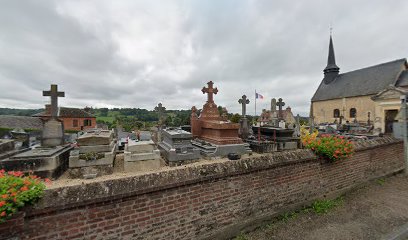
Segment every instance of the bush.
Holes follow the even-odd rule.
[[[0,173],[0,223],[4,222],[7,219],[11,216],[21,208],[27,204],[31,204],[38,200],[42,195],[45,188],[44,181],[36,176],[32,175],[25,176],[22,172],[17,172],[11,171],[7,172],[1,168]],[[45,179],[45,183],[49,181],[48,179]]]
[[[322,135],[322,136],[315,138],[306,139],[302,139],[303,143],[305,147],[310,149],[317,155],[322,158],[327,159],[333,162],[341,159],[345,159],[350,157],[353,153],[353,144],[349,141],[340,136],[341,137],[326,135]]]

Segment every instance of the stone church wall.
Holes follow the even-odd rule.
[[[97,179],[74,183],[63,187],[54,186],[47,190],[43,199],[33,207],[27,207],[12,219],[0,225],[0,239],[15,237],[17,239],[227,239],[238,234],[242,230],[254,227],[271,218],[320,198],[336,196],[371,180],[401,171],[403,167],[403,143],[390,137],[377,140],[365,141],[357,144],[357,151],[351,159],[330,163],[316,160],[316,156],[309,150],[300,150],[271,154],[253,156],[236,161],[216,160],[207,164],[176,167],[163,171],[111,179]]]
[[[370,118],[372,122],[375,118],[375,102],[371,98],[372,95],[368,96],[364,96],[345,98],[328,100],[324,101],[320,101],[312,102],[313,106],[313,114],[315,123],[333,123],[335,119],[333,115],[334,109],[340,109],[340,115],[343,115],[343,107],[344,109],[344,122],[348,120],[351,122],[355,119],[350,117],[349,113],[351,108],[356,108],[357,112],[357,120],[360,122],[367,122],[368,118],[368,112],[371,112]]]

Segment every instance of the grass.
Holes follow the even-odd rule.
[[[113,123],[114,119],[114,118],[113,116],[99,117],[99,116],[95,119],[98,120],[96,121],[101,120],[105,122]]]
[[[232,240],[249,240],[248,236],[242,232],[237,236]]]
[[[385,179],[384,178],[380,178],[376,180],[376,183],[382,186],[385,184]]]
[[[314,213],[318,214],[322,214],[326,213],[330,210],[337,206],[342,204],[343,202],[343,197],[338,197],[338,198],[331,200],[330,199],[326,200],[317,200],[313,203],[311,207]]]

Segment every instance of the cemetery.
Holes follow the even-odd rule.
[[[11,236],[19,238],[79,238],[83,237],[104,238],[122,238],[128,236],[143,238],[172,238],[190,239],[197,235],[202,239],[229,239],[253,224],[327,195],[339,195],[370,180],[401,172],[404,168],[402,141],[390,136],[370,136],[362,134],[360,125],[342,124],[300,125],[300,116],[294,117],[290,107],[283,109],[286,103],[280,98],[272,98],[270,110],[264,109],[258,119],[249,122],[246,107],[251,101],[243,94],[235,104],[239,104],[242,110],[239,123],[230,121],[225,107],[220,112],[214,100],[219,91],[211,80],[201,91],[208,96],[201,110],[191,107],[190,124],[177,127],[167,127],[165,121],[166,109],[161,102],[155,108],[158,118],[157,125],[147,132],[138,129],[128,132],[121,128],[114,129],[90,128],[68,136],[64,129],[64,122],[57,119],[58,97],[64,97],[66,93],[58,91],[57,85],[51,85],[51,91],[43,91],[43,96],[51,96],[50,118],[43,120],[41,144],[32,148],[29,144],[14,145],[17,139],[0,139],[0,168],[6,171],[27,173],[51,179],[54,185],[45,190],[43,197],[31,207],[24,208],[0,225],[0,239]],[[39,230],[34,227],[46,223],[48,227]],[[184,221],[187,227],[179,227],[178,221]],[[107,227],[92,227],[95,222]],[[165,233],[163,224],[172,228]],[[220,206],[215,208],[207,202],[212,202]],[[67,226],[65,222],[77,222]],[[170,218],[176,221],[166,223]],[[233,214],[231,208],[237,209]]]

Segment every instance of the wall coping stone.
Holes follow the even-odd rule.
[[[271,153],[246,157],[236,161],[231,161],[217,162],[199,165],[188,165],[176,167],[158,172],[147,173],[142,175],[128,176],[122,178],[106,179],[98,181],[84,182],[73,185],[47,189],[45,191],[44,197],[36,204],[25,209],[28,217],[35,215],[42,214],[58,210],[74,208],[102,202],[108,202],[143,194],[192,184],[205,181],[211,181],[230,176],[246,174],[253,172],[316,160],[316,156],[310,149],[299,149],[297,150]],[[390,137],[354,142],[356,152],[363,151],[374,148],[402,142],[403,141]],[[318,160],[315,164],[320,164]]]

